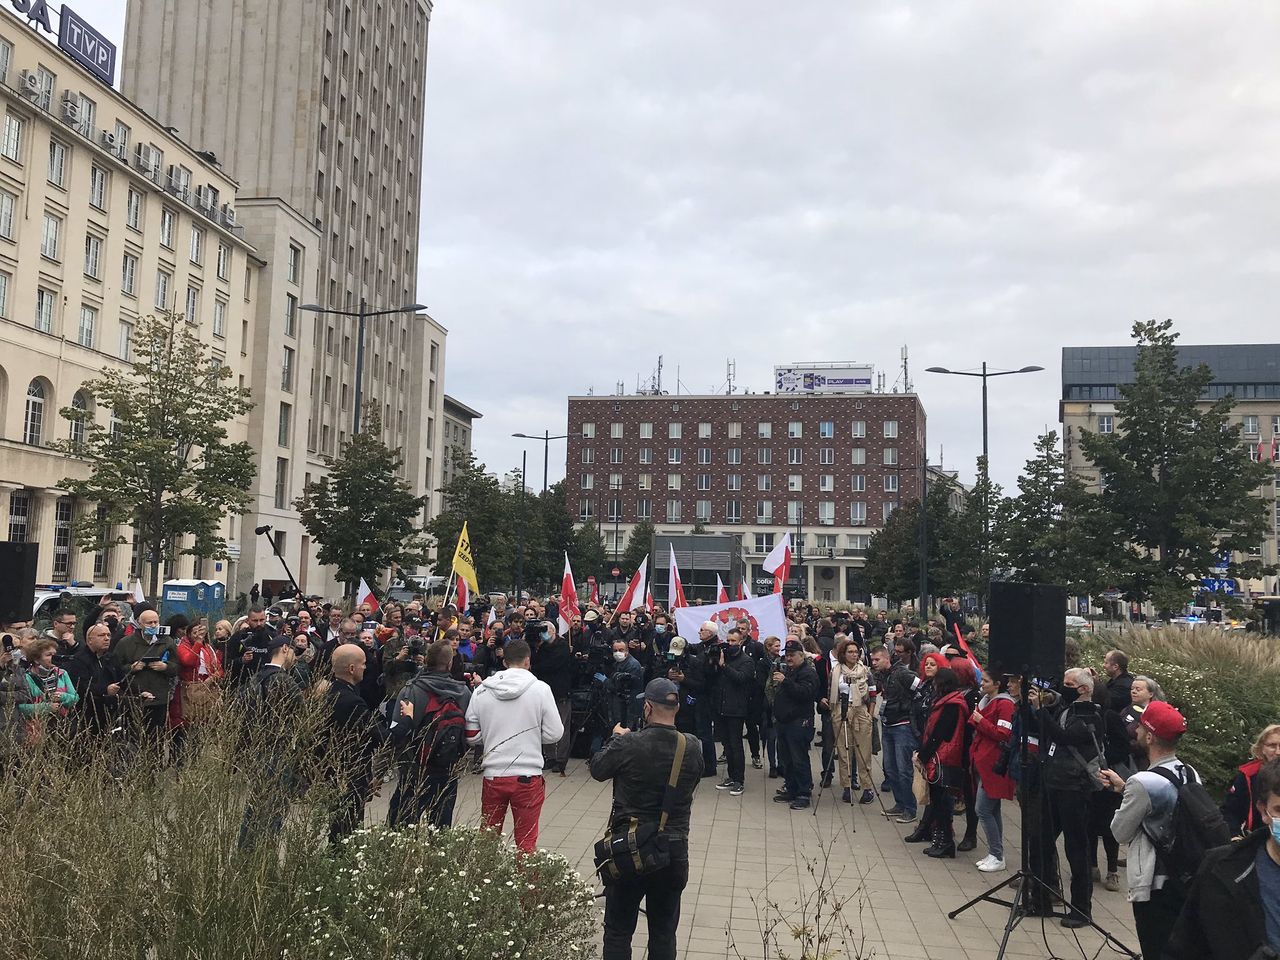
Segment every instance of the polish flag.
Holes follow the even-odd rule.
[[[644,608],[647,613],[651,613],[654,607],[651,589],[647,588],[646,591],[644,601]]]
[[[631,579],[627,588],[617,606],[617,611],[630,611],[644,607],[644,603],[647,565],[649,559],[647,554],[636,572]]]
[[[490,606],[485,628],[486,634],[487,635],[491,634],[492,627],[497,620],[496,612],[494,607]]]
[[[566,551],[565,556],[565,564],[560,593],[558,620],[560,635],[564,636],[568,635],[572,620],[580,615],[576,588],[568,556]]]
[[[669,561],[668,608],[668,612],[673,612],[677,609],[688,606],[683,589],[674,552],[674,547],[669,545],[670,554]]]
[[[140,578],[135,578],[132,594],[132,598],[135,605],[142,605],[146,600]]]
[[[590,583],[590,588],[589,603],[598,607],[600,602],[598,588],[598,583],[593,576]]]
[[[720,604],[729,602],[729,597],[726,589],[723,584],[719,574],[717,574],[717,603]]]
[[[788,530],[767,556],[762,565],[764,571],[774,575],[774,586],[773,593],[777,594],[782,592],[783,584],[789,577],[792,555],[790,533]]]
[[[738,587],[738,600],[744,600],[751,599],[752,597],[746,578],[745,577],[740,580]]]
[[[381,607],[374,593],[365,580],[361,578],[359,584],[356,601],[356,607],[368,603],[374,613]]]
[[[960,627],[958,623],[953,623],[953,629],[957,642],[958,647],[964,654],[973,666],[979,679],[981,679],[982,673],[982,668],[967,642],[965,640]]]
[[[1274,439],[1270,444],[1260,439],[1258,443],[1257,452],[1257,460],[1260,462],[1270,462],[1273,458],[1273,449],[1275,445]]]
[[[466,581],[460,576],[455,576],[456,584],[456,606],[460,616],[464,615],[469,606],[469,593]]]

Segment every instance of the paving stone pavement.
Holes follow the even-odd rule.
[[[901,839],[914,828],[885,820],[879,802],[866,806],[841,804],[839,786],[824,791],[815,809],[794,812],[771,799],[780,782],[748,767],[745,795],[735,798],[713,788],[716,779],[704,778],[695,796],[690,845],[690,880],[683,900],[679,939],[682,960],[778,960],[762,947],[758,906],[766,895],[787,909],[794,909],[800,892],[815,889],[814,870],[830,869],[837,892],[861,902],[845,909],[856,936],[847,954],[860,960],[990,960],[995,957],[1008,915],[1007,908],[983,902],[952,921],[945,914],[1011,874],[980,874],[973,864],[985,854],[985,845],[952,861],[923,857],[921,844],[905,844]],[[610,808],[611,786],[591,780],[584,761],[573,760],[566,777],[549,775],[538,846],[564,855],[589,879],[593,872],[591,852]],[[1027,918],[1014,930],[1006,956],[1012,960],[1036,958],[1122,958],[1094,930],[1064,931],[1054,919]],[[1131,909],[1123,891],[1111,893],[1095,883],[1094,919],[1136,953],[1138,949]],[[479,822],[480,776],[467,774],[461,782],[455,821]],[[1019,859],[1017,805],[1005,802],[1006,861],[1015,867]],[[646,959],[643,914],[635,938],[634,960]],[[370,809],[369,818],[384,818],[391,785]],[[1068,873],[1060,851],[1064,885]]]

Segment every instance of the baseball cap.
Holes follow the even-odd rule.
[[[287,638],[281,635],[273,635],[265,645],[265,650],[269,654],[291,642],[291,638]]]
[[[684,638],[677,636],[671,640],[667,651],[674,656],[681,656],[686,652],[687,642]]]
[[[1152,701],[1141,715],[1139,722],[1160,740],[1171,742],[1187,730],[1185,719],[1181,713],[1169,703],[1162,701]]]
[[[805,653],[805,650],[801,642],[793,639],[786,641],[784,649],[784,654],[799,653]]]
[[[652,703],[668,707],[675,707],[679,705],[679,691],[676,683],[664,678],[656,678],[647,684],[642,694],[637,695],[636,699],[642,699]]]

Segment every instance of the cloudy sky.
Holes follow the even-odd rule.
[[[770,389],[774,363],[867,360],[897,382],[903,345],[928,414],[930,457],[971,476],[980,444],[978,383],[921,372],[928,366],[1045,366],[1046,372],[992,382],[992,473],[1011,486],[1036,434],[1056,424],[1061,346],[1126,342],[1134,320],[1173,317],[1187,342],[1274,341],[1280,272],[1280,5],[1226,0],[1034,3],[804,0],[781,6],[756,0],[653,0],[643,5],[577,0],[436,0],[429,53],[420,298],[449,329],[447,391],[485,414],[476,431],[476,453],[499,473],[519,464],[521,446],[509,434],[564,428],[566,393],[630,391],[664,359],[663,387],[691,392],[721,390],[730,358],[742,389]],[[78,0],[85,17],[121,35],[124,0]],[[563,475],[563,446],[554,445],[552,475]]]

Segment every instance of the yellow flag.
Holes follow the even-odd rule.
[[[452,562],[452,571],[465,581],[473,594],[478,595],[479,590],[466,521],[464,521]]]

